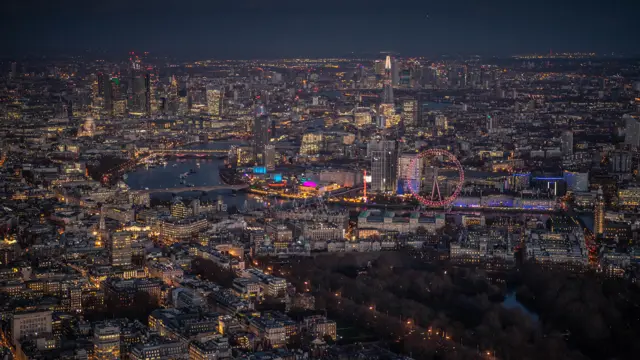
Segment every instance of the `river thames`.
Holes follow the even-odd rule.
[[[171,188],[186,187],[181,182],[180,175],[194,170],[195,172],[188,175],[184,181],[195,186],[206,186],[223,185],[219,172],[219,168],[224,165],[224,160],[210,157],[199,159],[190,158],[182,159],[173,157],[167,159],[167,164],[154,167],[140,167],[133,171],[128,173],[125,182],[132,190],[155,189],[169,189],[162,193],[156,193],[151,196],[155,200],[168,201],[172,199]],[[208,191],[204,197],[201,191],[184,192],[175,194],[187,199],[199,197],[202,201],[214,201],[221,199],[228,207],[235,206],[239,209],[243,207],[246,201],[248,206],[255,208],[263,204],[259,197],[243,192],[234,193],[229,190]],[[189,149],[204,149],[227,150],[230,146],[244,144],[240,141],[216,141],[193,146]]]

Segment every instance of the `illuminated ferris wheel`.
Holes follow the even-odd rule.
[[[431,207],[437,207],[448,206],[457,198],[461,191],[464,181],[464,172],[460,163],[456,157],[448,151],[437,149],[429,149],[418,154],[410,163],[406,170],[405,179],[415,179],[408,181],[408,188],[411,193],[421,204]],[[442,193],[439,181],[439,169],[453,170],[458,172],[458,180],[454,182],[452,191]],[[427,185],[421,190],[423,183]]]

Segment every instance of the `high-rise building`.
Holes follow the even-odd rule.
[[[268,171],[272,171],[275,170],[275,160],[276,154],[275,149],[275,145],[266,145],[265,148],[265,156],[264,154],[265,162],[265,166]]]
[[[132,234],[129,232],[116,232],[111,235],[108,248],[110,260],[112,266],[126,266],[131,265],[132,261],[132,257],[131,238]]]
[[[113,113],[113,105],[115,99],[115,95],[114,88],[115,84],[112,82],[110,74],[104,73],[100,73],[98,76],[98,96],[103,99],[103,109],[110,114]]]
[[[385,62],[381,61],[382,60],[376,60],[374,63],[374,72],[378,75],[379,75],[383,76],[385,72]]]
[[[264,106],[259,106],[256,112],[256,116],[254,117],[253,130],[253,151],[254,161],[259,165],[265,165],[265,147],[269,142],[271,137],[270,118]]]
[[[419,158],[419,154],[413,153],[408,153],[406,154],[401,154],[398,160],[398,190],[406,194],[409,192],[409,186],[416,190],[420,191],[420,181],[423,171],[423,161]]]
[[[571,130],[567,130],[562,133],[561,142],[561,151],[563,155],[572,155],[573,153],[573,133]]]
[[[128,91],[129,107],[132,113],[140,115],[148,115],[150,111],[151,83],[150,78],[150,74],[143,71],[140,62],[136,61],[131,64],[130,82]]]
[[[609,165],[610,165],[610,171],[613,173],[626,173],[631,172],[632,168],[631,163],[632,165],[632,156],[631,152],[627,151],[615,151],[611,153]]]
[[[121,359],[120,352],[120,327],[105,322],[96,324],[94,328],[93,344],[94,346],[94,354],[93,359],[98,360],[117,360]]]
[[[629,145],[634,148],[640,147],[640,121],[637,119],[629,115],[622,116],[625,120],[625,144]]]
[[[209,115],[219,120],[222,116],[223,106],[223,93],[220,89],[209,86],[206,91],[206,95],[207,105]]]
[[[413,99],[404,99],[402,105],[402,114],[401,118],[405,125],[406,126],[417,126],[418,110],[418,104],[417,100]]]
[[[594,231],[596,236],[602,236],[604,232],[604,225],[605,219],[604,215],[605,211],[605,203],[602,188],[600,187],[597,193],[594,211]]]
[[[390,56],[387,56],[385,62],[385,70],[383,86],[383,97],[382,102],[385,104],[394,104],[393,86],[392,84],[393,80],[392,70],[392,61]]]
[[[371,158],[371,174],[372,178],[371,183],[371,191],[386,192],[394,192],[396,189],[398,160],[397,151],[397,142],[393,140],[382,140],[369,143],[369,151]]]

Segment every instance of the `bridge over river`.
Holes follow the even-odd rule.
[[[226,185],[204,186],[184,187],[172,188],[168,188],[137,190],[138,193],[147,193],[149,194],[166,192],[164,193],[176,193],[194,191],[204,191],[227,190],[234,190],[236,191],[246,189],[250,186],[247,184],[243,184],[241,185]]]

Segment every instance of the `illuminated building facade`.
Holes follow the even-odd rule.
[[[260,106],[257,110],[254,118],[253,127],[253,153],[254,161],[259,165],[265,165],[265,146],[269,143],[271,136],[270,118],[264,106]]]
[[[370,143],[369,148],[371,159],[371,173],[372,177],[371,186],[371,191],[386,192],[392,192],[396,191],[396,182],[398,173],[397,168],[398,164],[397,151],[397,145],[396,141],[390,140],[383,140]]]
[[[423,170],[424,163],[422,159],[418,157],[418,154],[412,153],[400,155],[398,162],[398,193],[405,194],[409,194],[408,186],[411,186],[415,189],[420,189],[420,181]],[[413,167],[411,166],[413,162],[415,162]]]
[[[120,329],[118,326],[107,323],[100,323],[95,325],[93,340],[94,350],[93,359],[98,360],[116,360],[121,359],[120,350]]]
[[[131,238],[132,234],[129,232],[116,232],[111,235],[108,248],[110,260],[112,266],[126,266],[131,265],[132,261],[132,257]]]
[[[318,155],[322,148],[323,142],[323,138],[324,138],[322,133],[307,133],[303,135],[300,150],[301,155],[311,156]]]
[[[402,113],[401,117],[403,122],[404,122],[405,126],[413,126],[417,125],[418,109],[418,103],[416,99],[405,99],[402,103]]]
[[[597,236],[602,236],[604,233],[604,226],[605,220],[604,216],[605,210],[605,205],[603,193],[602,188],[599,188],[596,199],[594,210],[594,231]]]
[[[207,87],[206,92],[207,107],[209,115],[215,119],[219,119],[222,117],[223,107],[223,94],[221,90],[216,88],[211,87]]]

